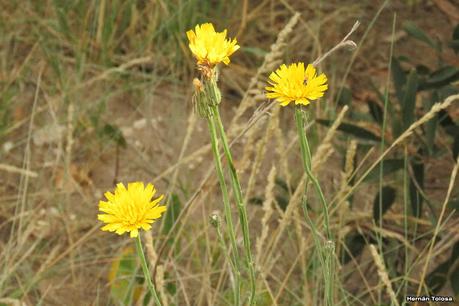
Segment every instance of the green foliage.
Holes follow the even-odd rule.
[[[358,257],[362,252],[364,248],[367,243],[367,239],[361,233],[355,232],[351,232],[345,236],[344,241],[344,248],[341,252],[340,257],[341,264],[345,264]]]
[[[171,230],[181,211],[182,207],[182,205],[179,196],[176,194],[172,194],[167,204],[167,209],[165,215],[163,219],[162,231],[164,235],[167,235]],[[171,244],[173,242],[174,238],[170,238],[168,242],[169,243]]]
[[[436,50],[439,51],[441,50],[441,45],[432,38],[415,24],[416,23],[410,22],[405,22],[403,26],[406,33],[413,37],[414,38],[426,44]]]
[[[404,160],[402,159],[388,159],[382,161],[383,165],[382,170],[382,176],[384,177],[397,171],[403,169],[404,165]],[[381,171],[379,166],[378,166],[368,173],[369,174],[365,177],[364,181],[369,182],[374,182],[378,180],[379,180]]]
[[[97,131],[99,136],[103,139],[106,139],[113,142],[114,143],[118,146],[125,148],[127,147],[127,143],[120,129],[116,126],[112,124],[111,124],[106,123],[102,128]]]
[[[432,48],[438,57],[438,66],[432,68],[416,62],[417,59],[400,56],[392,58],[391,73],[394,97],[380,92],[375,85],[373,89],[376,98],[370,98],[365,101],[368,108],[368,115],[365,116],[351,108],[351,118],[356,118],[360,121],[367,120],[369,125],[381,127],[379,133],[368,130],[351,122],[342,123],[338,130],[360,141],[382,142],[381,149],[389,145],[415,122],[431,109],[434,104],[459,91],[456,84],[459,79],[459,68],[444,64],[442,58],[445,44],[432,38],[413,23],[405,23],[404,28],[409,36]],[[407,147],[412,154],[408,154],[406,169],[404,152],[397,151],[374,168],[364,179],[364,183],[373,184],[381,179],[379,191],[373,196],[373,218],[377,225],[381,222],[380,218],[392,207],[397,205],[396,198],[400,191],[395,184],[403,187],[402,176],[396,174],[403,169],[407,178],[406,203],[409,207],[409,213],[418,218],[423,218],[424,204],[428,204],[430,209],[434,209],[431,205],[433,201],[428,199],[424,190],[429,158],[450,158],[449,152],[452,151],[454,160],[459,152],[459,126],[447,111],[443,110],[423,126]],[[403,246],[398,240],[391,238],[382,238],[378,232],[369,231],[352,231],[345,236],[340,258],[342,264],[346,264],[353,258],[357,258],[368,243],[378,242],[382,248],[385,264],[391,279],[398,279],[402,275],[400,258],[408,260],[403,252]],[[450,258],[438,265],[425,279],[431,294],[439,293],[448,282],[456,295],[459,296],[459,243],[456,243]],[[352,93],[346,88],[341,90],[338,105],[350,105]],[[459,52],[459,24],[454,31],[451,42],[447,43],[455,52]],[[452,209],[459,209],[458,195],[453,195],[447,206]],[[332,120],[317,120],[318,123],[328,126],[332,124]],[[394,181],[390,186],[386,184],[390,176]],[[451,144],[451,148],[445,148],[444,143]],[[387,112],[385,115],[383,105],[387,105]],[[415,229],[414,239],[418,239]],[[437,137],[443,137],[441,143]]]
[[[338,128],[338,130],[364,140],[371,142],[377,142],[381,140],[381,138],[370,131],[364,128],[354,124],[350,123],[341,123]],[[317,119],[316,122],[323,125],[327,126],[331,126],[332,125],[334,121],[332,120],[321,119]]]
[[[459,242],[456,242],[452,249],[451,256],[445,261],[441,263],[431,272],[430,272],[426,278],[426,284],[429,289],[431,294],[437,294],[447,283],[449,278],[452,289],[457,298],[459,295]]]
[[[373,203],[373,219],[377,222],[382,222],[382,217],[390,208],[394,203],[395,202],[396,194],[396,189],[390,186],[384,186],[380,192],[375,196]]]
[[[111,297],[116,301],[120,302],[124,305],[132,305],[139,298],[141,291],[141,282],[143,279],[136,277],[138,269],[138,258],[135,254],[133,248],[126,248],[115,258],[112,264],[109,276]]]

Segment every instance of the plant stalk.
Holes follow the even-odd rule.
[[[225,220],[226,220],[227,230],[229,234],[233,257],[231,265],[233,269],[234,279],[235,280],[234,289],[235,305],[240,305],[240,273],[239,256],[237,248],[236,237],[231,213],[231,209],[228,192],[224,176],[222,164],[220,157],[219,149],[219,145],[215,121],[215,119],[212,115],[207,118],[211,139],[211,143],[212,151],[214,156],[215,166],[217,173],[218,178],[223,197]]]
[[[157,306],[161,306],[162,305],[160,301],[159,297],[152,282],[149,269],[148,268],[146,259],[143,250],[141,241],[140,234],[139,234],[136,239],[136,245],[137,253],[140,259],[141,264],[144,276],[146,280],[147,286]]]
[[[304,127],[304,118],[303,113],[300,107],[295,107],[295,119],[300,143],[300,147],[304,171],[312,182],[318,195],[322,206],[324,217],[324,224],[327,240],[324,245],[320,242],[317,230],[309,216],[308,212],[307,203],[304,201],[303,207],[306,218],[312,229],[313,237],[318,249],[318,253],[323,271],[325,291],[324,292],[324,298],[326,305],[331,306],[333,305],[334,293],[334,268],[335,264],[334,243],[329,224],[329,213],[327,204],[319,182],[318,180],[312,172],[311,152]],[[306,181],[305,188],[305,192],[307,189],[308,183]]]
[[[211,112],[216,121],[219,132],[223,145],[224,153],[229,167],[233,190],[235,194],[240,221],[242,229],[244,246],[245,249],[246,261],[249,271],[250,285],[250,292],[249,305],[254,305],[255,303],[256,279],[251,250],[248,221],[246,206],[245,206],[242,194],[240,182],[234,165],[232,156],[226,134],[221,119],[217,105],[213,105],[211,108]]]

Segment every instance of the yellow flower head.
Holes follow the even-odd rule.
[[[198,65],[211,67],[223,61],[227,66],[230,62],[229,56],[241,47],[237,43],[236,39],[231,40],[226,38],[227,31],[226,29],[222,32],[216,32],[213,25],[210,23],[206,23],[201,25],[196,25],[195,30],[196,31],[190,30],[186,32],[189,42],[189,48],[198,61]]]
[[[283,107],[293,101],[297,104],[308,105],[311,100],[315,100],[323,96],[325,91],[328,89],[327,78],[325,74],[316,75],[316,70],[310,63],[305,70],[304,63],[301,62],[287,66],[284,64],[280,66],[280,68],[270,74],[268,83],[273,86],[267,86],[266,89],[269,92],[266,94],[267,98],[276,99]]]
[[[114,193],[106,192],[105,195],[108,201],[99,201],[99,210],[106,214],[99,214],[98,219],[108,224],[102,227],[103,231],[115,232],[120,235],[126,232],[130,232],[130,237],[137,237],[139,229],[149,230],[152,224],[156,219],[160,218],[162,213],[166,210],[166,206],[159,206],[159,202],[163,199],[163,195],[153,200],[152,199],[156,191],[153,185],[148,183],[146,188],[142,182],[129,183],[127,188],[121,183],[117,184]]]

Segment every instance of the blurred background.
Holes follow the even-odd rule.
[[[336,209],[331,217],[339,262],[336,305],[395,305],[378,273],[386,273],[399,303],[421,286],[423,294],[459,295],[459,220],[455,211],[459,206],[457,180],[453,174],[459,148],[459,109],[456,101],[399,144],[370,173],[364,173],[403,132],[431,109],[432,105],[458,92],[459,6],[456,0],[354,1],[244,0],[213,1],[207,0],[109,0],[86,1],[76,0],[0,1],[0,9],[0,305],[145,305],[149,302],[130,238],[99,231],[97,203],[116,182],[144,181],[154,183],[160,193],[167,194],[169,208],[165,217],[152,229],[153,244],[148,256],[153,264],[159,258],[155,277],[162,299],[169,305],[232,305],[231,280],[228,275],[229,266],[208,219],[211,212],[223,210],[212,159],[205,120],[194,116],[191,102],[192,80],[197,74],[185,32],[199,23],[212,22],[219,32],[227,28],[229,37],[236,37],[241,48],[232,57],[230,66],[222,67],[219,81],[223,96],[221,111],[230,139],[236,139],[233,149],[250,216],[250,227],[259,278],[257,297],[259,305],[321,305],[321,289],[315,280],[310,237],[300,206],[289,214],[284,213],[299,200],[293,196],[301,178],[299,149],[295,137],[292,109],[276,107],[250,127],[249,120],[266,101],[262,93],[267,76],[283,62],[311,62],[340,42],[358,20],[361,26],[350,37],[358,47],[339,49],[317,67],[329,76],[329,89],[324,98],[309,107],[313,151],[324,144],[316,169],[327,197]],[[325,145],[323,138],[345,105],[349,107],[341,124]],[[377,243],[385,265],[378,265],[367,246]],[[426,261],[428,265],[426,276],[419,276]],[[436,246],[430,254],[426,249],[433,240]],[[172,227],[181,212],[180,226]],[[313,217],[321,218],[318,204]],[[439,233],[433,231],[440,221]]]

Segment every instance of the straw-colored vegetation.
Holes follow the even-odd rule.
[[[0,12],[0,305],[283,305],[404,305],[407,296],[441,296],[459,300],[459,195],[458,191],[459,147],[459,10],[452,0],[401,1],[301,1],[293,0],[163,1],[108,0],[89,1],[48,0],[42,1],[2,1]],[[163,197],[153,196],[155,188]]]

